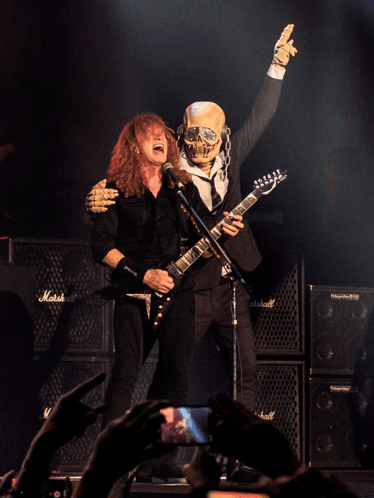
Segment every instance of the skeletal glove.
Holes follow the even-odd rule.
[[[290,37],[294,27],[294,24],[289,24],[283,31],[279,39],[275,44],[273,60],[272,61],[272,65],[276,67],[281,69],[285,69],[285,66],[289,63],[290,55],[294,57],[298,50],[293,46],[293,41]]]
[[[86,208],[89,213],[93,214],[107,211],[107,206],[115,204],[115,199],[119,194],[117,189],[106,188],[107,179],[103,179],[95,185],[91,189],[86,198]]]

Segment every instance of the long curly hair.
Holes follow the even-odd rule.
[[[191,176],[185,171],[179,169],[179,151],[172,130],[166,126],[165,122],[158,116],[152,113],[145,113],[136,116],[133,120],[127,123],[124,127],[113,150],[110,163],[107,174],[107,181],[116,181],[116,186],[126,197],[133,196],[141,197],[144,193],[146,188],[143,183],[140,166],[138,158],[138,140],[140,135],[146,134],[149,130],[155,126],[159,127],[164,131],[168,145],[167,162],[170,162],[184,184],[191,180]],[[168,177],[169,183],[169,187],[173,188],[174,184],[169,176],[165,173]]]

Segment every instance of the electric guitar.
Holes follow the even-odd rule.
[[[165,269],[173,279],[175,284],[173,289],[166,294],[162,294],[144,286],[141,292],[132,292],[128,289],[134,288],[132,284],[121,281],[105,287],[98,292],[103,298],[110,299],[126,299],[130,298],[143,300],[145,304],[148,318],[152,323],[153,331],[158,328],[174,301],[178,290],[183,279],[187,271],[210,247],[208,240],[204,236],[177,260],[168,264]],[[216,241],[224,232],[222,227],[223,223],[231,224],[232,220],[235,215],[242,215],[255,204],[262,195],[268,195],[281,182],[287,178],[286,170],[283,172],[277,171],[262,178],[254,182],[254,190],[246,197],[224,218],[210,231]]]

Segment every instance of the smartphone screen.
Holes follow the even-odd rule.
[[[169,407],[159,410],[165,417],[166,423],[161,424],[161,434],[160,439],[161,443],[181,445],[202,445],[211,443],[211,436],[209,432],[209,417],[210,409],[206,406],[196,406],[194,407]]]

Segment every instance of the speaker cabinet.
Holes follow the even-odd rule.
[[[322,468],[359,468],[374,469],[374,430],[372,426],[373,414],[373,402],[371,392],[372,388],[370,379],[360,385],[353,378],[311,378],[310,383],[310,417],[309,421],[310,431],[310,452],[309,457],[311,465]]]
[[[303,333],[304,309],[304,266],[302,253],[291,251],[283,254],[279,253],[269,256],[265,254],[262,262],[250,278],[250,283],[253,290],[249,304],[250,311],[256,338],[256,350],[258,355],[303,355],[305,346]]]
[[[94,263],[88,244],[80,241],[12,238],[1,238],[0,243],[1,260],[6,261],[10,267],[33,269],[36,273],[33,307],[34,331],[34,345],[36,353],[51,349],[57,354],[100,354],[108,352],[111,342],[109,335],[110,312],[108,306],[100,306],[101,303],[92,298],[92,293],[105,285],[104,268]],[[18,284],[24,287],[29,284],[25,281]]]
[[[27,311],[31,318],[33,318],[35,313],[35,293],[37,273],[35,269],[31,267],[17,267],[13,265],[5,264],[0,264],[0,292],[4,298],[6,293],[9,294],[17,295],[20,301]]]
[[[305,463],[305,444],[304,407],[305,364],[301,361],[288,362],[284,361],[259,361],[258,372],[258,396],[256,413],[261,417],[271,422],[286,436],[295,452],[301,461]],[[229,380],[224,375],[225,367],[222,359],[216,358],[216,368],[211,369],[209,377],[199,378],[193,368],[195,364],[196,358],[193,359],[191,371],[191,387],[190,404],[206,404],[207,397],[227,390]],[[133,394],[133,403],[141,401],[145,399],[157,362],[155,355],[151,355],[144,365],[140,373],[137,385]],[[218,350],[216,356],[222,356]]]
[[[110,371],[110,359],[106,357],[65,357],[61,360],[43,355],[35,360],[35,367],[39,391],[38,401],[39,405],[39,418],[42,420],[46,418],[60,396],[69,391],[87,379],[104,371],[108,379]],[[88,427],[82,437],[72,439],[58,450],[53,459],[51,470],[59,472],[81,472],[86,464],[93,448],[94,443],[101,429],[102,417],[100,416],[96,423]],[[101,383],[82,398],[83,403],[93,406],[103,405],[106,383]]]
[[[5,460],[0,458],[0,473],[19,467],[32,439],[61,394],[69,391],[85,380],[103,371],[110,373],[111,344],[109,323],[111,306],[100,306],[91,296],[93,292],[104,286],[104,269],[94,263],[88,244],[80,241],[12,238],[0,238],[0,310],[1,314],[0,385],[2,395],[0,399],[0,442]],[[89,427],[81,438],[72,440],[62,447],[55,456],[51,469],[60,472],[80,472],[86,464],[96,438],[101,428],[101,420]],[[87,394],[83,401],[93,406],[102,404],[104,400],[105,385],[101,384]]]
[[[310,375],[346,375],[353,376],[357,368],[361,368],[366,359],[369,368],[368,356],[372,357],[372,351],[374,351],[374,289],[366,288],[326,287],[310,286]]]
[[[305,426],[304,422],[305,404],[305,395],[304,391],[305,381],[305,363],[302,361],[289,362],[285,361],[259,361],[258,378],[258,391],[257,408],[256,413],[261,417],[269,420],[278,429],[285,435],[301,462],[305,463]]]

